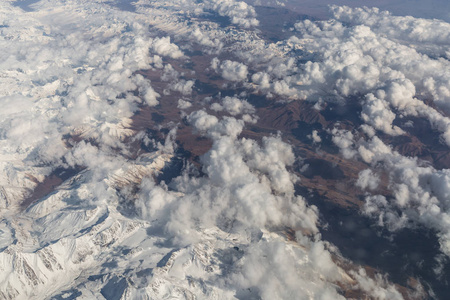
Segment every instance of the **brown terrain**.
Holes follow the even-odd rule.
[[[430,281],[434,276],[431,270],[424,271],[411,265],[405,272],[402,266],[408,263],[408,255],[412,255],[410,247],[416,247],[415,241],[420,239],[432,246],[422,246],[417,250],[425,264],[431,261],[439,251],[435,247],[437,241],[426,232],[413,233],[409,232],[402,233],[391,241],[380,237],[382,230],[374,227],[372,221],[361,215],[359,208],[364,205],[365,192],[354,186],[359,172],[367,168],[368,164],[358,161],[344,159],[325,131],[338,126],[356,131],[361,123],[359,116],[360,108],[358,102],[345,106],[337,104],[330,104],[321,111],[314,109],[313,104],[305,101],[284,102],[282,98],[267,99],[264,94],[250,93],[246,99],[256,107],[259,120],[256,124],[247,125],[241,136],[259,140],[265,136],[282,132],[282,137],[291,144],[299,160],[291,169],[301,178],[296,188],[310,203],[319,207],[324,227],[322,234],[324,239],[336,244],[346,259],[337,256],[333,258],[346,270],[356,270],[360,263],[368,274],[387,273],[406,299],[423,299],[423,295],[412,296],[412,290],[420,286],[417,276]],[[133,118],[132,128],[136,132],[144,131],[151,137],[163,141],[168,131],[174,127],[177,127],[176,142],[184,159],[199,167],[199,157],[210,149],[212,141],[195,133],[182,117],[182,113],[177,107],[178,100],[184,96],[177,92],[163,93],[169,83],[161,80],[162,70],[144,70],[139,72],[151,81],[151,86],[162,96],[158,99],[160,104],[154,107],[142,106]],[[217,101],[219,92],[222,96],[238,94],[245,89],[241,86],[231,86],[213,71],[208,69],[212,56],[198,54],[194,50],[187,63],[182,64],[178,61],[165,60],[180,74],[182,79],[195,80],[194,92],[187,98],[194,104],[184,112],[188,113],[205,107],[202,103],[205,97],[211,97]],[[450,167],[450,152],[438,142],[439,137],[423,119],[410,119],[417,125],[412,129],[404,129],[410,133],[399,137],[381,136],[385,143],[393,145],[394,149],[403,155],[416,156],[439,169]],[[76,170],[58,169],[40,183],[22,204],[23,209],[52,192],[65,180],[82,170],[82,166]],[[340,283],[344,297],[351,299],[372,299],[361,291]],[[128,158],[133,159],[142,153],[152,151],[140,143],[129,139],[132,155]],[[387,175],[380,169],[381,181],[378,193],[389,197],[388,182]],[[317,129],[322,138],[322,143],[315,144],[306,136]],[[277,31],[267,30],[267,39],[275,39]],[[287,21],[292,21],[299,16],[286,11]],[[271,9],[259,10],[267,15],[274,13]],[[287,238],[295,239],[288,228],[286,234]],[[274,24],[262,24],[268,30]],[[232,56],[218,57],[223,60]],[[207,109],[209,114],[218,114]]]

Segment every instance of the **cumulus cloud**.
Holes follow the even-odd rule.
[[[213,127],[219,122],[218,118],[212,115],[207,114],[206,111],[202,110],[200,111],[196,111],[190,114],[188,118],[189,122],[193,125],[196,130],[202,131],[206,131]]]
[[[334,128],[331,131],[333,143],[338,147],[343,155],[346,159],[350,159],[354,157],[357,153],[357,152],[354,148],[354,137],[351,131]]]
[[[54,1],[35,3],[35,9],[42,12],[25,14],[20,8],[6,4],[0,10],[5,22],[1,29],[6,39],[2,39],[4,60],[0,64],[2,83],[0,90],[1,100],[5,107],[2,122],[2,145],[5,157],[12,157],[19,153],[28,159],[28,164],[16,167],[17,173],[36,174],[36,166],[46,166],[49,170],[40,169],[43,175],[62,164],[76,142],[65,143],[72,137],[89,140],[101,146],[102,150],[121,149],[125,155],[128,151],[123,140],[137,133],[131,129],[131,119],[141,103],[152,107],[158,104],[159,94],[154,90],[150,81],[135,72],[142,69],[161,68],[163,64],[161,57],[182,58],[184,53],[167,37],[153,38],[148,30],[147,21],[129,13],[116,10],[105,10],[96,1],[86,5],[77,1],[69,1],[63,5]],[[173,89],[185,94],[191,93],[193,82],[180,80],[174,83]],[[33,187],[36,183],[16,174],[24,180],[16,187]],[[30,30],[20,30],[15,21],[28,25]],[[19,201],[26,195],[22,195],[14,200]],[[41,176],[36,176],[38,181],[42,180]]]
[[[377,219],[380,226],[385,226],[391,230],[397,230],[415,224],[421,224],[429,228],[437,230],[441,248],[446,255],[450,255],[450,228],[448,220],[450,219],[450,207],[448,199],[450,192],[450,173],[448,169],[438,170],[430,166],[422,164],[417,158],[406,157],[393,150],[376,136],[366,140],[361,138],[357,139],[349,131],[333,129],[332,141],[339,147],[346,158],[359,158],[373,166],[382,166],[384,170],[388,172],[390,180],[389,188],[392,193],[394,200],[388,201],[384,195],[370,195],[366,197],[366,203],[364,209],[365,213]],[[358,177],[357,186],[364,189],[375,189],[379,180],[369,168],[360,172]]]
[[[322,140],[320,136],[319,135],[317,130],[313,130],[311,135],[310,136],[310,137],[313,141],[315,143],[320,143]]]
[[[192,92],[193,87],[195,82],[192,80],[186,80],[182,79],[169,85],[168,88],[172,90],[180,93],[183,95],[190,95]]]
[[[449,87],[450,79],[447,71],[450,65],[445,53],[448,48],[448,23],[437,20],[428,20],[409,17],[396,17],[376,9],[340,7],[334,6],[330,9],[335,19],[314,22],[306,19],[294,25],[296,35],[279,45],[279,50],[292,49],[282,63],[278,60],[266,63],[266,70],[252,74],[252,81],[257,89],[287,97],[291,100],[298,99],[307,99],[311,101],[335,101],[339,102],[358,101],[362,107],[361,120],[375,129],[394,136],[404,134],[403,130],[393,124],[397,116],[418,116],[428,119],[431,125],[442,133],[442,141],[449,145],[448,117],[450,98]],[[432,100],[438,109],[428,106],[425,100]]]
[[[345,6],[331,6],[331,10],[333,14],[334,18],[342,22],[353,24],[363,24],[371,27],[374,31],[388,35],[390,37],[407,41],[434,45],[448,45],[450,37],[450,24],[444,21],[435,19],[428,19],[416,18],[409,16],[393,16],[389,11],[381,11],[377,8],[370,8],[366,7],[360,8],[352,8]]]
[[[211,47],[215,49],[215,52],[220,52],[223,47],[223,42],[218,38],[209,36],[209,31],[204,31],[198,27],[192,31],[191,35],[194,40],[198,43],[203,46]]]
[[[365,169],[358,174],[358,178],[356,184],[356,186],[360,187],[362,189],[368,189],[373,190],[377,188],[379,183],[380,178],[369,169]]]
[[[161,77],[162,80],[168,83],[163,91],[164,95],[170,95],[172,90],[173,91],[177,92],[185,96],[192,94],[192,92],[195,82],[194,80],[189,80],[183,79],[184,74],[182,71],[181,73],[174,69],[174,67],[170,64],[165,64],[163,69],[163,73]]]
[[[236,137],[240,134],[244,126],[244,122],[231,117],[225,117],[220,121],[214,116],[207,113],[203,110],[199,111],[196,111],[190,114],[187,118],[195,130],[201,133],[214,137],[225,135]]]
[[[178,108],[183,110],[188,108],[192,106],[192,103],[188,101],[181,99],[178,100],[178,104],[177,106]]]
[[[402,295],[396,290],[394,286],[387,283],[385,278],[384,278],[379,275],[374,279],[367,277],[367,272],[363,269],[361,269],[357,272],[353,271],[352,273],[359,282],[358,284],[361,289],[371,295],[378,299],[404,299]]]
[[[247,114],[251,114],[255,112],[255,108],[245,100],[242,100],[236,97],[231,97],[227,96],[222,99],[222,104],[216,103],[215,103],[211,105],[211,109],[215,110],[216,111],[221,111],[225,110],[226,111],[231,115],[236,116],[234,115]]]
[[[232,280],[243,292],[246,297],[258,297],[262,299],[268,299],[281,298],[285,299],[292,298],[307,298],[313,295],[317,298],[321,299],[345,299],[336,290],[329,285],[322,283],[318,279],[321,275],[327,280],[333,280],[338,273],[337,267],[331,260],[329,253],[321,247],[324,247],[319,243],[315,244],[309,252],[305,253],[299,248],[286,246],[286,245],[277,241],[267,240],[269,241],[262,241],[258,244],[250,246],[247,253],[238,263],[240,272],[232,275]],[[311,281],[318,283],[311,286],[307,283]],[[324,272],[327,267],[331,269]],[[300,268],[303,272],[297,272]]]
[[[236,226],[243,224],[258,226],[279,226],[281,222],[289,226],[305,228],[313,232],[317,232],[316,222],[317,218],[315,207],[308,207],[302,198],[294,195],[294,183],[297,179],[285,169],[294,162],[294,156],[291,148],[277,137],[264,138],[261,146],[252,140],[242,139],[235,139],[242,128],[242,123],[232,118],[225,117],[219,120],[203,111],[196,111],[187,118],[197,130],[207,131],[213,140],[213,145],[210,151],[202,157],[203,169],[208,178],[200,179],[194,179],[187,177],[179,177],[177,185],[177,189],[186,195],[178,198],[179,203],[172,208],[170,220],[167,229],[175,235],[177,239],[184,239],[189,238],[183,233],[189,228],[195,232],[195,220],[200,218],[202,226],[210,226],[214,224],[220,227],[225,225],[227,219],[236,220]],[[196,207],[204,207],[200,210],[194,209]],[[214,201],[212,207],[210,201]]]
[[[256,14],[254,8],[246,3],[242,1],[228,0],[205,0],[204,2],[208,8],[212,9],[222,16],[226,16],[230,18],[231,23],[247,28],[254,26],[258,26],[259,22],[256,18]]]
[[[207,47],[222,49],[220,25],[185,26],[211,9],[238,26],[249,28],[258,24],[253,7],[239,1],[137,1],[133,5],[137,12],[124,12],[105,5],[104,1],[65,1],[61,3],[52,0],[36,2],[33,7],[40,11],[27,13],[7,3],[0,8],[5,24],[1,26],[3,59],[0,63],[1,101],[4,109],[0,112],[1,176],[0,207],[8,207],[10,197],[24,197],[19,194],[41,182],[58,167],[79,173],[19,214],[0,212],[8,221],[0,225],[1,260],[1,293],[29,298],[36,294],[68,298],[67,285],[89,298],[106,297],[109,285],[120,286],[131,298],[187,295],[195,297],[290,298],[301,296],[328,299],[341,299],[339,285],[373,294],[380,298],[394,299],[399,296],[394,287],[381,280],[371,280],[362,272],[351,274],[334,262],[340,256],[319,236],[319,211],[296,192],[297,176],[291,172],[296,160],[293,149],[280,135],[262,137],[259,141],[240,137],[247,122],[256,122],[255,108],[239,96],[222,98],[210,108],[230,114],[219,118],[200,108],[186,116],[187,125],[210,140],[212,147],[193,164],[185,163],[182,172],[167,185],[152,178],[169,162],[176,151],[175,128],[168,133],[164,145],[153,140],[143,131],[137,134],[132,127],[132,117],[143,106],[158,106],[160,97],[153,82],[138,74],[141,69],[151,69],[160,75],[165,94],[175,91],[185,96],[191,95],[194,81],[184,79],[183,74],[167,63],[166,59],[183,59],[192,43],[181,47],[181,35]],[[252,76],[252,82],[262,89],[295,98],[299,95],[313,96],[311,89],[323,88],[328,93],[341,96],[372,93],[361,116],[367,127],[396,135],[391,112],[395,109],[429,117],[439,130],[447,130],[446,117],[420,104],[416,95],[425,89],[437,99],[445,94],[442,78],[432,75],[421,87],[414,78],[398,75],[394,61],[387,71],[374,69],[368,56],[353,67],[365,55],[354,54],[350,41],[357,40],[359,47],[374,36],[365,26],[348,30],[340,22],[318,24],[305,22],[303,27],[317,35],[317,43],[323,46],[328,38],[347,37],[349,52],[340,54],[331,46],[323,61],[300,65],[295,58],[271,60],[272,64]],[[373,135],[372,140],[355,142],[356,134],[340,129],[331,129],[332,139],[348,159],[358,157],[371,164],[385,163],[398,180],[392,184],[396,202],[390,203],[382,196],[368,195],[366,214],[379,215],[380,224],[394,223],[399,217],[427,224],[439,230],[444,250],[450,230],[444,231],[448,208],[448,172],[420,166],[413,159],[405,161]],[[211,66],[227,81],[246,82],[249,74],[247,66],[237,61],[213,59]],[[356,184],[370,190],[376,174],[363,170]],[[158,149],[151,153],[132,152],[130,144],[141,141]],[[247,47],[258,44],[247,40],[247,30],[241,30],[239,37]],[[179,110],[192,107],[190,100],[182,98],[177,101]],[[170,32],[172,37],[154,37],[161,32]],[[403,216],[394,215],[395,209],[406,210]],[[312,138],[320,143],[318,132],[313,131]],[[68,282],[60,282],[63,273]],[[86,279],[83,273],[95,274]]]
[[[220,67],[221,74],[224,79],[231,81],[239,82],[240,81],[245,81],[247,78],[248,73],[248,69],[247,66],[242,63],[234,61],[226,60],[221,63],[219,69]]]
[[[264,72],[258,72],[254,74],[253,74],[251,78],[253,83],[257,84],[262,89],[268,89],[270,86],[270,78],[268,74]]]
[[[387,134],[394,135],[399,135],[405,132],[397,126],[393,126],[392,123],[396,116],[388,107],[388,105],[385,101],[378,99],[372,94],[368,94],[363,105],[361,116],[362,120],[376,129],[383,131]]]
[[[212,69],[217,71],[220,65],[220,60],[216,57],[214,57],[211,61],[211,63],[210,64]]]
[[[136,203],[141,209],[141,216],[158,222],[164,228],[166,236],[174,243],[181,246],[198,245],[202,251],[198,250],[195,255],[203,257],[203,251],[212,251],[205,243],[204,232],[220,229],[228,236],[239,243],[229,251],[222,250],[227,256],[220,255],[204,256],[226,259],[227,264],[210,274],[220,274],[220,279],[213,280],[208,273],[186,269],[183,274],[192,274],[193,278],[209,278],[208,282],[215,281],[221,288],[231,288],[244,297],[260,297],[264,299],[276,297],[288,298],[301,295],[339,299],[339,294],[334,283],[339,282],[352,288],[360,288],[368,292],[375,288],[381,299],[389,299],[389,295],[400,295],[394,287],[384,282],[371,281],[362,274],[354,274],[358,279],[354,282],[333,260],[329,245],[322,241],[317,233],[318,212],[316,207],[308,205],[302,197],[295,194],[294,184],[299,179],[286,169],[295,162],[295,157],[291,146],[282,141],[280,136],[264,137],[260,143],[250,139],[239,138],[231,131],[223,131],[220,135],[216,134],[209,135],[213,142],[212,148],[201,158],[203,177],[189,175],[188,170],[171,184],[170,189],[155,186],[154,182],[144,182]],[[204,111],[195,111],[187,118],[197,130],[213,132],[222,124],[232,119],[226,117],[222,119],[209,115]],[[284,227],[294,228],[296,243],[288,244],[282,242],[284,238],[271,230]]]
[[[137,84],[139,87],[139,91],[145,103],[149,106],[155,106],[159,104],[159,101],[156,99],[160,97],[160,96],[151,86],[151,85],[150,81],[145,79],[142,75],[137,75],[135,81],[136,79]]]
[[[153,88],[149,87],[147,88],[146,88],[143,94],[143,97],[145,101],[148,106],[154,106],[158,104],[159,103],[157,99],[160,95],[153,90]]]
[[[184,56],[183,52],[180,50],[178,46],[170,42],[170,37],[163,37],[161,38],[157,38],[152,41],[152,47],[155,52],[160,55],[165,56],[176,59]]]

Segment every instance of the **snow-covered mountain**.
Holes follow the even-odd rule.
[[[400,16],[375,8],[330,6],[328,19],[308,16],[316,8],[294,5],[289,1],[255,1],[217,0],[111,1],[59,0],[7,1],[0,5],[0,299],[415,299],[442,298],[448,289],[450,241],[450,155],[450,79],[449,24],[445,20]]]

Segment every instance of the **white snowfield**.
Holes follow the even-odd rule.
[[[95,190],[99,182],[90,182],[93,171],[86,170],[65,182],[48,196],[34,203],[23,212],[18,211],[14,216],[10,214],[1,222],[1,245],[0,262],[2,289],[0,293],[2,299],[46,299],[58,292],[73,285],[77,280],[86,281],[90,274],[98,275],[109,268],[106,266],[114,255],[126,262],[130,256],[121,253],[127,251],[134,253],[142,251],[142,246],[152,242],[145,230],[148,226],[148,221],[134,220],[123,216],[116,209],[118,199],[115,193],[117,187],[123,185],[136,184],[136,180],[157,174],[173,156],[168,154],[156,152],[140,158],[137,163],[129,163],[116,170],[103,179],[106,194],[102,195],[104,204],[95,204]],[[157,250],[156,258],[162,254]]]

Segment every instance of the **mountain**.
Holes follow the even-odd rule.
[[[301,5],[288,1],[165,0],[161,1],[8,0],[0,4],[0,42],[2,49],[0,68],[0,217],[0,299],[445,299],[449,289],[450,200],[450,124],[449,25],[448,20],[407,16],[375,8],[331,5],[326,18],[320,2]]]

